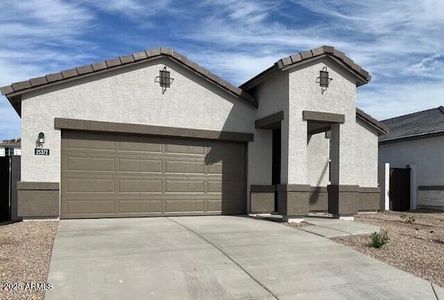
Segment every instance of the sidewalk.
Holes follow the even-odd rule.
[[[321,217],[309,216],[304,218],[304,221],[312,225],[309,226],[301,227],[299,229],[324,237],[329,238],[340,236],[345,236],[363,234],[369,234],[375,232],[379,232],[380,228],[376,226],[360,223],[353,221],[349,221],[336,219],[329,217]]]

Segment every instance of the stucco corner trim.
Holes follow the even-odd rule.
[[[276,186],[274,185],[251,185],[250,187],[250,191],[252,192],[256,192],[260,193],[275,192],[276,190]]]
[[[310,185],[300,184],[280,184],[276,186],[276,190],[279,192],[309,192],[310,190]]]
[[[21,181],[17,182],[17,190],[59,190],[60,188],[60,183],[58,182],[30,182]]]
[[[255,122],[255,128],[262,129],[270,129],[274,128],[280,124],[279,122],[283,120],[284,118],[284,114],[283,110],[278,112],[274,113],[265,117],[258,119]]]
[[[343,114],[339,114],[323,112],[315,111],[307,111],[305,110],[302,112],[303,116],[303,120],[306,121],[316,121],[320,122],[337,123],[341,123],[341,124],[345,122],[345,115]]]
[[[359,193],[379,193],[381,192],[381,188],[379,187],[363,187],[359,186]]]
[[[360,185],[328,185],[327,188],[330,191],[347,192],[359,192],[360,187],[358,186]]]
[[[142,135],[149,135],[175,137],[206,139],[241,142],[249,142],[254,140],[254,134],[250,133],[225,131],[215,131],[199,129],[182,128],[158,126],[147,125],[141,124],[121,123],[86,120],[77,119],[55,118],[54,121],[54,126],[56,129],[73,130],[88,131],[131,134]]]

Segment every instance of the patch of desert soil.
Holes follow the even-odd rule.
[[[33,288],[28,284],[35,283],[46,283],[47,279],[52,248],[57,228],[57,221],[28,221],[6,224],[7,223],[0,224],[0,282],[1,286],[0,295],[0,299],[44,299],[44,290],[38,291],[35,285]],[[12,291],[8,290],[9,285],[7,283],[16,283],[15,288],[20,290]]]
[[[369,246],[371,240],[369,235],[361,235],[331,238],[335,241],[350,247],[372,257],[385,262],[410,273],[444,287],[444,211],[418,210],[419,211],[404,213],[408,216],[413,216],[416,220],[411,224],[404,221],[401,217],[402,213],[394,212],[386,212],[374,214],[360,214],[355,217],[355,221],[378,226],[387,231],[391,240],[380,249],[373,248]]]

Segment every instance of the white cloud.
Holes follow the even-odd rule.
[[[188,38],[205,44],[213,49],[211,64],[221,70],[237,83],[247,80],[251,75],[258,72],[257,62],[274,62],[279,58],[297,51],[330,44],[340,49],[370,72],[373,76],[373,80],[368,86],[360,88],[360,101],[370,113],[378,117],[392,116],[407,111],[424,109],[444,102],[444,91],[441,80],[444,76],[444,18],[444,6],[441,1],[435,0],[416,1],[412,0],[403,0],[387,1],[383,0],[365,1],[344,0],[340,1],[306,0],[291,1],[318,16],[311,22],[304,21],[298,22],[295,12],[302,8],[295,6],[285,6],[282,1],[265,2],[272,5],[266,5],[261,1],[231,1],[213,0],[203,4],[215,7],[215,12],[202,19],[195,30],[190,30]],[[292,16],[294,22],[291,27],[279,16]],[[378,105],[372,105],[376,98]],[[196,57],[201,58],[200,51]]]
[[[215,73],[234,84],[240,84],[244,82],[246,78],[251,78],[274,64],[278,58],[284,55],[283,53],[274,53],[270,54],[262,53],[255,57],[248,53],[234,52],[205,51],[191,55],[190,58]]]
[[[373,89],[367,88],[358,89],[358,105],[367,112],[371,112],[373,116],[379,119],[385,119],[391,117],[440,106],[444,104],[443,98],[444,82],[443,79],[437,82],[430,82],[428,83],[422,82],[406,84],[377,84]]]
[[[0,49],[0,85],[71,67],[121,53],[119,49],[132,47],[171,46],[177,48],[192,59],[235,84],[240,84],[268,67],[281,57],[303,50],[326,44],[334,45],[373,74],[373,80],[369,85],[359,88],[359,104],[376,117],[386,117],[431,107],[438,106],[444,98],[444,17],[444,7],[441,0],[396,0],[392,1],[378,0],[369,1],[285,0],[213,0],[193,1],[163,0],[155,1],[133,0],[21,0],[2,0],[0,4],[0,40],[5,41]],[[14,130],[18,120],[7,102],[1,101],[0,110],[1,127],[0,138],[5,130]],[[105,21],[121,21],[129,27],[114,27]],[[115,43],[102,44],[102,37]],[[101,18],[108,14],[104,23]]]
[[[136,0],[93,0],[95,1],[87,0],[76,0],[81,4],[92,7],[96,8],[98,10],[111,14],[122,16],[122,15],[131,20],[136,21],[146,21],[146,18],[153,16],[161,12],[166,12],[174,10],[174,6],[170,4],[172,4],[172,0],[158,0],[154,1]],[[144,26],[142,23],[139,25]]]

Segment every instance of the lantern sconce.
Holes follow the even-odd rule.
[[[174,78],[171,78],[170,75],[170,71],[167,70],[165,65],[165,67],[161,70],[159,70],[159,77],[158,75],[155,79],[155,82],[158,82],[160,86],[161,88],[162,86],[162,94],[164,94],[167,88],[169,88],[174,80]]]
[[[38,148],[42,148],[45,142],[45,134],[42,132],[41,131],[38,135],[38,138],[36,142]]]
[[[328,66],[324,66],[320,72],[320,76],[317,78],[316,82],[319,83],[319,84],[321,88],[321,94],[322,94],[328,89],[330,81],[334,80],[333,79],[329,77],[329,73],[327,67]]]

